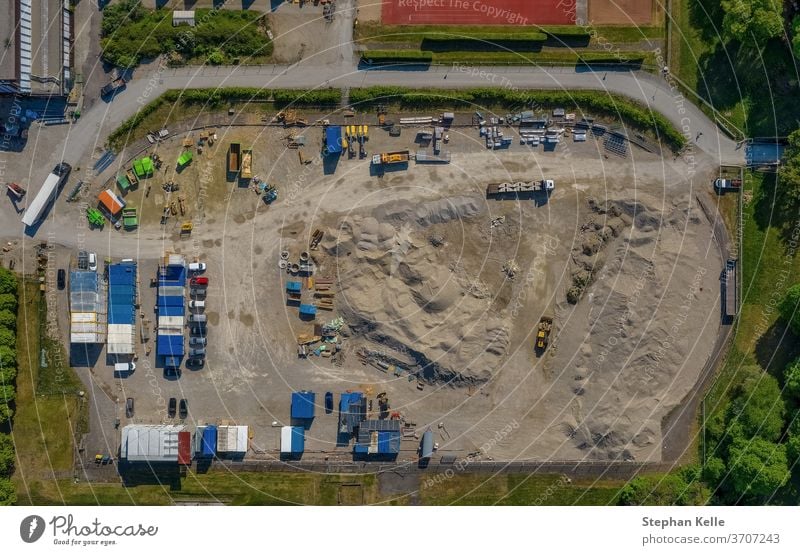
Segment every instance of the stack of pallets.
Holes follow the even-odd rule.
[[[333,289],[334,279],[330,277],[315,277],[314,280],[314,287],[315,305],[319,308],[325,310],[333,310],[335,293]]]

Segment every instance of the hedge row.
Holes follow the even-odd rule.
[[[523,91],[498,88],[481,88],[462,90],[416,90],[403,87],[381,86],[350,90],[350,101],[354,106],[381,103],[395,103],[404,108],[449,108],[454,106],[483,107],[503,107],[511,109],[532,108],[543,109],[557,107],[564,107],[577,112],[579,117],[586,115],[604,115],[618,118],[639,129],[652,131],[673,148],[682,148],[685,144],[685,137],[660,113],[652,112],[638,103],[617,95],[592,91],[535,90]]]
[[[163,106],[171,104],[196,105],[204,105],[214,108],[224,102],[237,101],[264,101],[273,100],[277,106],[295,105],[300,106],[338,106],[341,102],[341,91],[337,89],[323,89],[310,91],[278,89],[274,90],[244,87],[220,88],[203,88],[176,90],[168,90],[158,97],[144,106],[133,116],[124,122],[109,135],[108,142],[113,145],[130,134],[150,115]]]
[[[16,325],[17,291],[18,283],[16,275],[8,270],[0,268],[0,428],[6,428],[13,414],[12,408],[16,396],[17,354],[16,347]],[[13,504],[16,500],[15,488],[10,478],[14,470],[15,457],[13,443],[10,435],[0,432],[0,506]]]
[[[362,53],[362,59],[372,64],[385,63],[431,63],[433,59],[433,53],[429,51],[411,50],[367,50]]]

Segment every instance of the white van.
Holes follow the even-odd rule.
[[[132,372],[135,370],[136,366],[134,362],[127,362],[123,363],[115,363],[114,368],[115,372],[119,373],[126,372]]]
[[[194,309],[199,309],[201,310],[205,308],[205,301],[203,300],[190,300],[189,304],[189,308]]]

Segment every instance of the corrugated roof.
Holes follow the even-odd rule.
[[[182,335],[169,335],[159,334],[157,337],[157,349],[156,354],[160,356],[182,356],[184,353],[184,343]]]
[[[315,407],[315,393],[310,391],[303,391],[299,392],[293,392],[291,400],[291,418],[309,419],[314,417]]]
[[[122,430],[122,439],[120,449],[120,457],[129,461],[165,462],[178,461],[178,434],[186,429],[184,425],[127,425]]]
[[[98,199],[99,203],[113,216],[116,216],[125,206],[125,202],[109,189],[106,189],[99,194]]]

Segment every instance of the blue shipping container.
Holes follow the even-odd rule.
[[[203,433],[201,444],[201,455],[205,457],[213,457],[216,452],[217,442],[217,430],[216,426],[211,425],[206,427]]]
[[[304,452],[304,428],[300,427],[292,427],[291,434],[291,453],[300,453]]]
[[[315,393],[310,391],[292,392],[291,409],[291,418],[308,419],[314,418],[315,410]]]

